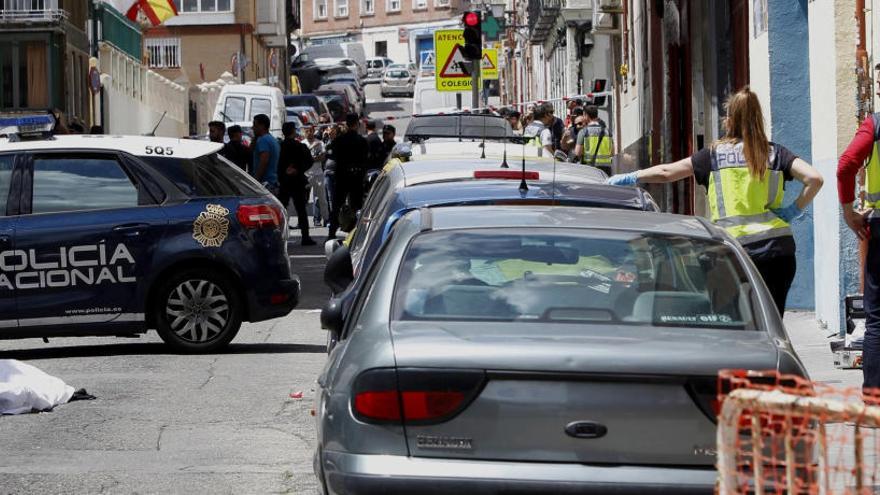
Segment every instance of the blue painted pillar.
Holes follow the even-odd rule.
[[[809,59],[808,0],[768,0],[768,20],[771,118],[772,140],[786,147],[807,162],[811,162],[811,113]],[[803,217],[792,224],[797,247],[797,274],[788,299],[788,309],[814,309],[815,301],[813,220],[811,206]],[[798,182],[788,182],[786,189],[784,204],[788,204],[796,198],[802,188]]]

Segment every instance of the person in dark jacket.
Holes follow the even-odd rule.
[[[364,181],[368,162],[369,150],[367,140],[358,133],[359,116],[352,112],[346,116],[346,132],[338,137],[333,141],[331,149],[333,159],[336,163],[334,194],[331,202],[332,208],[330,216],[329,237],[334,239],[339,226],[339,214],[344,204],[348,204],[352,212],[356,212],[362,207],[364,198]]]
[[[307,190],[308,180],[305,173],[313,164],[312,156],[308,146],[296,139],[297,134],[296,124],[292,122],[285,122],[282,127],[284,138],[281,147],[278,167],[279,187],[280,185],[279,199],[286,209],[292,198],[298,219],[298,224],[302,237],[301,244],[305,246],[317,244],[309,235],[309,225],[307,208],[308,194]]]
[[[220,151],[221,155],[245,171],[250,169],[252,158],[252,151],[243,140],[243,132],[241,126],[237,125],[233,125],[228,128],[227,132],[229,140]]]
[[[368,146],[368,162],[367,166],[368,170],[374,170],[382,167],[384,160],[384,156],[383,143],[376,131],[377,126],[375,120],[369,120],[366,125],[367,134],[366,139]]]

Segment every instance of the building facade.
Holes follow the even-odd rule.
[[[420,62],[420,53],[433,50],[433,32],[438,29],[461,27],[458,17],[461,11],[461,0],[301,0],[300,9],[302,13],[302,41],[305,46],[322,44],[348,42],[362,42],[367,57],[387,57],[398,62]]]
[[[257,2],[242,0],[174,0],[179,14],[159,26],[145,29],[145,63],[154,71],[180,84],[191,86],[218,79],[224,72],[231,72],[240,82],[260,81],[286,88],[288,84],[287,53],[289,44],[288,27],[294,14],[289,1],[281,0],[261,0]]]
[[[89,92],[87,78],[89,68],[90,44],[87,35],[90,3],[83,0],[0,0],[0,110],[24,110],[56,108],[60,110],[70,119],[80,121],[87,126],[92,124],[92,111],[89,106]]]

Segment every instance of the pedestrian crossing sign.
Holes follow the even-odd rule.
[[[435,68],[435,58],[433,50],[425,50],[420,53],[420,64],[419,64],[422,69]]]
[[[481,78],[484,80],[495,80],[499,79],[498,54],[498,48],[491,48],[489,49],[483,49],[483,53],[481,61]]]

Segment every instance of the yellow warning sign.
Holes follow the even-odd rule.
[[[463,30],[458,29],[438,30],[434,32],[434,45],[436,65],[436,90],[441,91],[458,92],[456,91],[470,91],[472,86],[470,73],[471,63],[465,60],[461,50],[464,43]]]
[[[484,80],[495,80],[499,79],[498,54],[498,49],[493,48],[487,49],[484,48],[483,51],[481,63],[481,78]]]

